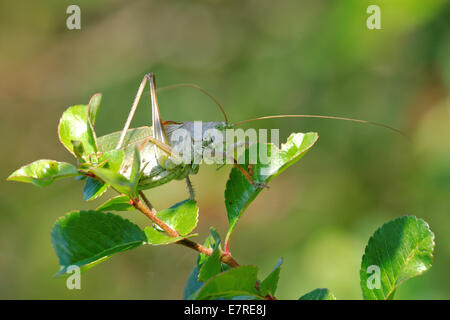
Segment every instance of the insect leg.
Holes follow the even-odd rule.
[[[254,172],[253,169],[254,169],[253,164],[248,164],[247,169],[250,176],[252,176]]]
[[[133,118],[144,89],[147,79],[147,74],[142,80],[132,106],[129,114],[124,127],[121,134],[120,138],[116,147],[116,149],[120,149],[123,143],[126,133],[130,126],[132,118]]]
[[[146,137],[144,141],[138,148],[139,151],[142,151],[145,145],[150,142],[151,143],[157,148],[165,153],[169,156],[173,156],[176,157],[178,156],[172,148],[168,145],[153,137]]]
[[[142,190],[138,192],[140,193],[139,194],[142,199],[148,208],[149,209],[152,211],[156,213],[156,212],[153,206],[145,195]]]
[[[183,159],[177,151],[176,151],[170,146],[153,137],[147,137],[144,141],[138,148],[139,151],[142,151],[146,144],[149,143],[153,144],[155,148],[159,153],[163,154],[163,157],[161,156],[156,159],[160,164],[162,159],[169,159],[170,156],[170,161],[164,161],[164,168],[168,170],[172,169],[174,165],[181,164],[183,163]]]
[[[235,150],[233,149],[235,149],[243,145],[247,148],[249,148],[250,144],[249,141],[242,141],[234,143],[228,148]]]
[[[187,178],[185,179],[189,192],[190,198],[191,200],[195,200],[195,191],[189,177],[185,177]]]
[[[234,157],[225,152],[224,151],[224,156],[232,160],[234,165],[252,185],[258,188],[269,188],[269,186],[267,184],[258,182],[255,181],[250,173],[245,170],[243,166],[240,165]],[[253,173],[253,165],[250,164],[248,167],[250,171],[251,170]]]
[[[152,105],[152,117],[153,137],[164,143],[168,146],[168,140],[163,127],[157,102],[156,95],[156,87],[154,73],[150,73],[145,75],[140,85],[129,114],[117,145],[115,149],[121,149],[126,133],[130,126],[132,120],[134,116],[139,102],[146,84],[147,80],[150,82],[150,90]]]
[[[171,147],[152,137],[146,137],[143,142],[138,145],[137,148],[139,152],[143,152],[142,151],[147,143],[151,143],[152,144],[159,150],[167,154],[167,156],[172,157],[178,160],[179,156]],[[124,171],[127,171],[128,169],[131,165],[131,163],[128,163],[128,164],[124,166]]]
[[[248,172],[239,164],[237,162],[234,158],[234,165],[244,176],[252,185],[258,188],[269,188],[269,186],[265,183],[256,182],[252,177],[249,172]],[[251,167],[251,168],[253,172],[253,167]]]
[[[241,142],[237,142],[231,145],[230,148],[231,149],[233,150],[233,154],[235,149],[243,145],[244,145],[247,150],[250,146],[250,143],[247,141],[239,141]],[[248,174],[251,176],[253,175],[253,164],[248,164],[247,167]]]
[[[153,137],[166,144],[170,144],[169,143],[165,130],[163,126],[159,108],[157,100],[156,91],[156,86],[155,77],[153,73],[145,75],[148,77],[150,85],[150,90],[152,105],[152,119]]]

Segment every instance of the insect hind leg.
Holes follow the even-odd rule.
[[[236,149],[242,146],[244,146],[246,150],[247,149],[250,147],[250,142],[248,141],[241,141],[234,143],[228,148],[232,150],[233,154],[234,153]],[[253,164],[248,164],[247,166],[247,170],[250,177],[253,175]],[[248,179],[246,175],[244,174],[249,182],[251,182],[252,184],[256,184],[249,179]],[[264,186],[267,187],[267,185]]]
[[[147,80],[150,84],[150,91],[152,106],[152,120],[153,134],[154,138],[158,139],[163,143],[167,145],[169,144],[165,132],[160,115],[159,109],[156,96],[156,90],[155,77],[153,73],[147,73],[144,77],[139,86],[138,91],[134,100],[127,119],[118,142],[116,149],[121,149],[126,133],[129,128],[144,90]]]
[[[188,187],[188,189],[190,197],[191,200],[195,201],[195,191],[193,187],[192,183],[188,175],[185,179],[187,187]]]
[[[232,161],[234,166],[238,169],[250,184],[259,189],[265,188],[269,188],[269,187],[266,183],[262,182],[258,182],[253,179],[252,175],[254,171],[254,167],[253,164],[249,164],[247,168],[248,170],[249,171],[245,170],[243,166],[239,164],[237,160],[231,155],[225,152],[223,152],[224,156]]]

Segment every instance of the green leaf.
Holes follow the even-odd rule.
[[[83,192],[83,199],[86,201],[97,199],[99,197],[107,190],[108,186],[108,185],[96,179],[89,177],[87,177]]]
[[[183,299],[188,300],[188,299],[192,299],[192,296],[205,284],[202,282],[198,281],[199,271],[199,267],[196,265],[189,276],[184,290]]]
[[[58,126],[59,139],[66,149],[74,155],[74,147],[71,141],[80,141],[84,148],[83,159],[90,162],[89,155],[97,153],[97,147],[95,141],[95,134],[88,120],[88,105],[77,105],[68,108],[63,114],[60,120],[59,127]]]
[[[136,209],[130,204],[129,199],[127,196],[118,196],[109,200],[97,208],[96,211],[128,211]]]
[[[222,271],[221,264],[221,251],[218,247],[217,249],[213,251],[213,252],[203,264],[201,267],[199,274],[198,280],[204,282],[208,280]]]
[[[157,217],[159,218],[172,228],[176,230],[181,236],[187,235],[189,233],[194,230],[198,222],[198,214],[199,210],[195,201],[188,199],[183,201],[176,204],[168,209],[162,210],[157,213]]]
[[[273,270],[261,283],[260,286],[260,291],[263,296],[265,296],[268,294],[275,295],[279,279],[280,269],[281,271],[281,266],[283,262],[283,258],[280,258]]]
[[[219,246],[221,241],[220,239],[220,235],[219,235],[214,227],[210,227],[210,234],[205,240],[203,246],[207,248],[211,248],[211,249],[215,250],[220,247]],[[201,253],[199,253],[197,261],[197,265],[200,267],[209,257],[208,255]]]
[[[187,199],[167,209],[159,211],[156,215],[161,220],[179,233],[181,237],[171,237],[160,231],[156,230],[152,227],[148,227],[144,230],[146,234],[148,243],[155,245],[172,243],[180,240],[186,237],[196,227],[198,220],[198,208],[195,201]]]
[[[363,298],[371,300],[383,300],[392,299],[396,289],[405,281],[411,278],[419,275],[431,268],[433,259],[434,241],[434,235],[425,221],[414,216],[403,216],[388,222],[379,228],[370,239],[366,248],[362,261],[360,275]]]
[[[124,150],[111,150],[100,155],[99,159],[100,163],[105,163],[102,168],[92,167],[89,170],[106,183],[110,185],[119,192],[124,194],[132,198],[136,198],[138,193],[139,171],[140,161],[139,154],[135,157],[132,165],[134,170],[136,170],[131,180],[119,173],[120,172],[125,155]],[[139,162],[137,165],[136,162]]]
[[[173,243],[181,240],[187,238],[193,237],[199,235],[197,234],[192,234],[183,236],[173,237],[170,236],[163,232],[157,230],[152,227],[146,227],[144,230],[146,237],[146,243],[153,245],[163,245]]]
[[[220,236],[216,229],[214,227],[210,227],[210,233],[211,239],[209,240],[208,247],[210,247],[214,249],[214,250],[217,249],[220,244],[221,240]]]
[[[11,174],[6,180],[13,181],[31,183],[37,186],[41,187],[50,185],[55,179],[69,177],[78,176],[79,174],[76,167],[68,163],[51,160],[44,159],[42,160],[38,160],[31,163],[22,167]]]
[[[84,161],[83,156],[85,152],[84,153],[84,148],[82,142],[77,140],[72,140],[71,142],[73,146],[73,151],[76,157],[79,161],[83,163]]]
[[[299,298],[299,300],[336,300],[335,296],[327,289],[325,288],[318,288],[306,294]]]
[[[137,185],[128,180],[127,178],[120,174],[115,172],[112,170],[104,168],[91,168],[92,173],[103,181],[111,186],[120,193],[124,194],[133,199],[137,198]]]
[[[98,159],[99,163],[104,163],[103,168],[111,170],[114,172],[119,173],[124,158],[124,154],[123,150],[111,150],[113,151],[106,152],[100,155]],[[84,200],[86,201],[93,200],[101,196],[109,188],[108,184],[93,178],[89,177],[86,182],[84,189]],[[90,164],[86,170],[89,170],[93,167]]]
[[[105,161],[104,167],[109,169],[113,171],[113,172],[120,173],[120,172],[125,155],[124,151],[120,149],[116,150],[112,150],[107,152],[102,153],[99,157],[99,161],[100,163],[104,163]]]
[[[253,180],[258,183],[267,183],[297,161],[314,145],[318,138],[318,134],[311,132],[306,134],[300,133],[294,133],[289,136],[286,143],[282,145],[280,150],[274,144],[267,144],[268,156],[270,160],[268,164],[253,164]],[[260,193],[261,189],[249,183],[242,173],[235,166],[231,171],[230,176],[227,182],[225,193],[225,201],[229,223],[229,227],[225,242],[227,243],[240,218],[250,204],[256,197]],[[246,160],[248,164],[248,154],[259,154],[260,145],[254,144],[249,147],[245,154]]]
[[[143,244],[146,239],[144,233],[139,227],[117,215],[92,211],[76,211],[69,213],[57,220],[54,226],[51,234],[52,242],[60,263],[61,269],[58,274],[64,274],[70,265],[75,265],[80,267],[85,270],[119,252],[132,249]]]
[[[255,284],[257,280],[257,275],[258,269],[254,266],[241,266],[221,273],[208,280],[202,288],[190,298],[201,300],[239,296],[253,296],[261,298],[256,289],[255,288]]]
[[[91,122],[92,126],[94,126],[96,121],[97,116],[101,103],[102,98],[102,94],[100,93],[95,93],[91,98],[88,105],[88,109],[89,121]]]

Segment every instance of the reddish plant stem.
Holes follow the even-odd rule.
[[[189,239],[186,239],[186,238],[176,242],[176,244],[179,244],[185,246],[194,250],[200,253],[205,254],[209,256],[212,254],[213,250],[210,248],[205,247],[202,245]]]
[[[231,253],[227,252],[226,253],[222,253],[221,260],[223,262],[233,268],[239,267],[239,263],[232,257]]]
[[[140,191],[139,194],[145,203],[145,204],[138,199],[130,200],[130,204],[131,204],[145,215],[154,223],[162,229],[169,235],[173,237],[178,237],[179,233],[161,220],[156,216],[156,211],[150,203],[142,191]],[[213,250],[202,245],[189,239],[185,238],[174,243],[185,246],[194,250],[200,253],[205,254],[209,256],[212,254]],[[221,259],[222,262],[233,268],[239,267],[239,263],[233,258],[228,250],[228,242],[227,247],[225,252],[222,252]],[[277,299],[268,293],[264,298],[267,300],[275,300]],[[258,281],[256,282],[255,287],[258,291],[260,286]]]
[[[173,229],[161,220],[156,216],[156,212],[155,210],[151,210],[142,202],[138,199],[135,199],[130,201],[131,204],[145,215],[154,223],[157,225],[166,232],[169,236],[174,237],[178,237],[179,235],[177,231]]]
[[[130,204],[131,204],[145,215],[154,223],[166,232],[169,236],[174,237],[180,237],[179,233],[161,220],[156,216],[156,210],[152,206],[149,201],[145,196],[142,191],[138,192],[143,200],[143,202],[138,199],[130,200]],[[182,245],[209,256],[212,254],[213,250],[191,240],[186,238],[175,242],[178,244]],[[233,258],[229,252],[222,255],[221,260],[224,263],[234,268],[239,266],[238,262]]]

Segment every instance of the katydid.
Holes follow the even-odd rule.
[[[237,122],[233,124],[229,123],[225,111],[217,100],[201,88],[191,85],[205,93],[216,102],[224,116],[224,121],[208,122],[201,122],[201,132],[195,132],[195,123],[191,121],[182,122],[162,121],[157,100],[155,77],[153,72],[145,75],[140,85],[124,127],[122,131],[112,133],[98,138],[97,141],[99,152],[103,153],[112,151],[116,149],[124,149],[126,157],[120,173],[126,176],[131,164],[133,151],[137,146],[141,160],[141,165],[144,169],[138,186],[139,190],[154,188],[175,179],[180,180],[185,179],[189,190],[190,197],[194,199],[194,191],[189,176],[197,173],[199,169],[199,163],[191,159],[203,157],[203,150],[214,144],[214,140],[203,140],[203,134],[210,129],[215,129],[219,132],[223,132],[227,129],[232,128],[247,122],[275,118],[322,118],[349,121],[370,124],[384,127],[402,133],[398,130],[383,124],[362,120],[341,117],[310,115],[280,115],[261,117]],[[147,82],[149,82],[152,108],[152,126],[147,126],[130,129],[130,125]],[[225,150],[224,155],[227,159],[231,159],[231,163],[238,168],[251,184],[259,188],[268,187],[264,184],[254,181],[248,171],[252,170],[246,170]],[[189,134],[188,138],[179,142],[173,135],[183,129]],[[179,150],[188,150],[194,155],[186,161],[180,161],[180,155]],[[200,140],[200,148],[193,148]]]

